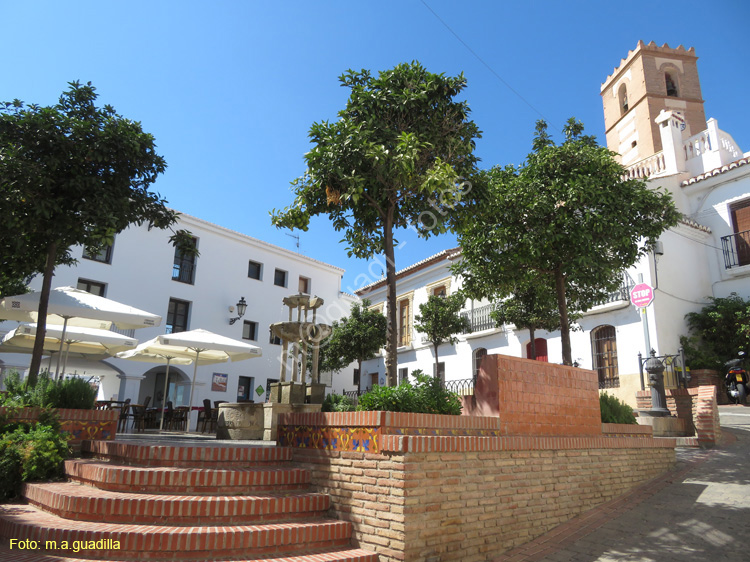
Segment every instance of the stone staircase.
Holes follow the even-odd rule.
[[[377,554],[351,547],[352,523],[329,518],[330,497],[309,491],[310,473],[291,464],[291,449],[234,445],[167,446],[159,444],[89,441],[82,444],[85,458],[65,461],[68,482],[26,484],[22,493],[28,503],[0,505],[0,562],[75,562],[89,560],[124,561],[145,560],[157,562],[177,560],[201,561],[332,562],[378,562]]]

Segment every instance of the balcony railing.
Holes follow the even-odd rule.
[[[468,333],[491,329],[498,328],[496,321],[492,318],[491,314],[494,309],[494,305],[490,304],[465,311],[460,313],[461,317],[467,319],[469,328],[462,333]]]
[[[182,261],[184,262],[174,262],[173,269],[172,279],[184,283],[193,284],[194,280],[194,276],[195,264],[190,263]]]
[[[726,269],[747,265],[750,265],[750,230],[728,235],[721,238],[723,255]]]

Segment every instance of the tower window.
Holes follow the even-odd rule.
[[[677,85],[677,81],[675,80],[673,75],[669,72],[665,72],[665,80],[666,90],[667,96],[674,97],[679,97]]]
[[[625,84],[622,84],[618,91],[618,98],[621,110],[621,114],[625,114],[629,109],[627,93],[627,89]]]

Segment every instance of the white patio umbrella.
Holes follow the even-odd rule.
[[[71,287],[59,287],[50,291],[46,323],[53,325],[62,324],[62,337],[60,341],[60,352],[68,325],[108,330],[113,325],[121,329],[133,329],[159,326],[161,322],[160,316],[99,296]],[[37,322],[40,292],[32,292],[26,294],[6,297],[0,300],[0,319],[24,322]],[[56,376],[60,366],[58,357]]]
[[[173,360],[182,359],[189,359],[194,362],[194,369],[191,386],[189,409],[189,414],[192,410],[195,381],[198,366],[229,361],[239,361],[262,356],[262,351],[259,347],[248,344],[201,329],[188,331],[161,335],[139,345],[136,349],[118,354],[117,357],[127,359],[149,361],[148,357],[169,357]],[[168,376],[165,380],[165,396]],[[160,430],[163,426],[163,418]]]
[[[47,353],[59,352],[60,342],[65,346],[62,371],[65,372],[68,357],[72,356],[90,359],[101,359],[129,349],[135,348],[138,343],[136,339],[119,333],[99,329],[74,326],[68,326],[63,335],[63,327],[59,325],[49,325],[46,331],[43,350]],[[33,349],[37,330],[37,324],[22,324],[4,336],[0,345],[0,352],[19,353],[31,353]]]

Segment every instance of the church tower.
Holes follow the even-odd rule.
[[[694,48],[687,50],[681,45],[674,49],[665,44],[660,47],[653,42],[645,44],[640,40],[636,46],[605,81],[601,86],[607,146],[611,150],[619,154],[619,160],[626,166],[653,155],[662,150],[662,142],[656,118],[663,111],[673,111],[673,117],[679,121],[683,140],[706,129],[706,122]]]

